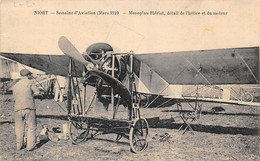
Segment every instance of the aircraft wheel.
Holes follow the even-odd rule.
[[[80,122],[74,121],[71,120],[69,123],[69,131],[70,129],[69,134],[70,140],[71,140],[74,145],[75,143],[75,145],[80,143],[86,140],[89,132],[89,128],[88,124],[84,122]]]
[[[134,153],[138,153],[143,151],[147,148],[148,144],[147,139],[148,135],[149,127],[147,120],[143,118],[137,119],[136,119],[130,129],[129,140],[131,149]]]

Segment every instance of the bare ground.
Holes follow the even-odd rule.
[[[142,115],[147,118],[158,117],[161,118],[155,122],[150,122],[149,140],[149,144],[146,150],[139,154],[131,153],[128,139],[122,138],[119,142],[115,142],[116,134],[109,134],[99,135],[78,145],[72,145],[70,140],[62,140],[57,142],[47,141],[42,141],[34,151],[28,152],[24,149],[19,151],[16,150],[14,127],[14,121],[13,102],[10,96],[1,96],[0,121],[0,160],[260,160],[260,154],[259,145],[260,139],[258,131],[259,129],[259,121],[260,107],[244,106],[215,103],[203,103],[203,109],[201,117],[198,121],[192,123],[193,132],[190,131],[181,136],[177,131],[182,122],[181,121],[176,110],[176,105],[165,108],[142,109]],[[37,132],[39,133],[43,125],[47,124],[50,129],[55,128],[62,128],[62,124],[66,122],[66,114],[56,103],[51,100],[40,100],[36,99],[37,115]],[[216,112],[212,111],[212,107],[221,107],[226,111]],[[182,106],[186,107],[185,102]]]

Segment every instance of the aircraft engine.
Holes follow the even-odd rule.
[[[94,64],[90,64],[86,67],[88,71],[92,70],[93,69],[97,69],[112,75],[112,59],[113,49],[109,44],[105,43],[97,43],[90,45],[83,54],[84,59],[91,62]],[[126,74],[126,61],[124,57],[117,55],[116,54],[115,60],[115,64],[114,68],[115,74],[114,76],[120,81],[121,81],[125,78]]]

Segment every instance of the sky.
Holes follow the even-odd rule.
[[[1,0],[0,24],[0,52],[8,52],[38,54],[63,54],[58,46],[58,41],[61,36],[66,36],[75,46],[80,52],[84,52],[89,45],[98,42],[106,42],[112,45],[116,52],[128,52],[132,50],[136,53],[148,53],[199,50],[244,47],[260,46],[260,1],[254,0],[249,2],[245,0],[185,0],[167,1],[169,0],[154,0],[152,4],[149,0],[135,0],[131,1],[117,0],[88,0],[84,1],[60,0]],[[89,11],[98,13],[100,11],[105,12],[116,11],[117,15],[75,15],[75,11],[80,12]],[[149,15],[129,15],[129,11],[138,12],[148,12]],[[48,15],[34,15],[35,11],[48,11]],[[165,15],[151,15],[149,11],[155,11],[164,12]],[[68,15],[55,14],[58,12],[72,12],[74,15]],[[227,13],[225,15],[208,15],[215,12]],[[178,13],[177,15],[167,15],[168,11]],[[200,12],[200,15],[191,14]],[[184,15],[180,15],[181,11]],[[202,15],[204,11],[205,15]]]

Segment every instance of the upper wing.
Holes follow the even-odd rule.
[[[250,47],[248,48],[242,48],[222,49],[212,50],[198,51],[176,52],[164,53],[146,54],[134,55],[134,71],[141,80],[145,86],[146,85],[149,84],[147,88],[154,86],[158,86],[157,84],[153,84],[154,80],[154,72],[165,81],[163,84],[167,83],[170,84],[190,85],[195,84],[205,84],[209,85],[216,84],[255,84],[259,83],[259,47]]]
[[[1,52],[0,55],[2,56],[18,62],[20,63],[45,72],[48,74],[60,75],[63,76],[67,77],[68,76],[69,68],[69,57],[65,55],[47,55],[35,54],[31,54],[13,53]],[[74,66],[75,64],[77,76],[82,74],[83,65],[81,62],[75,61]]]

